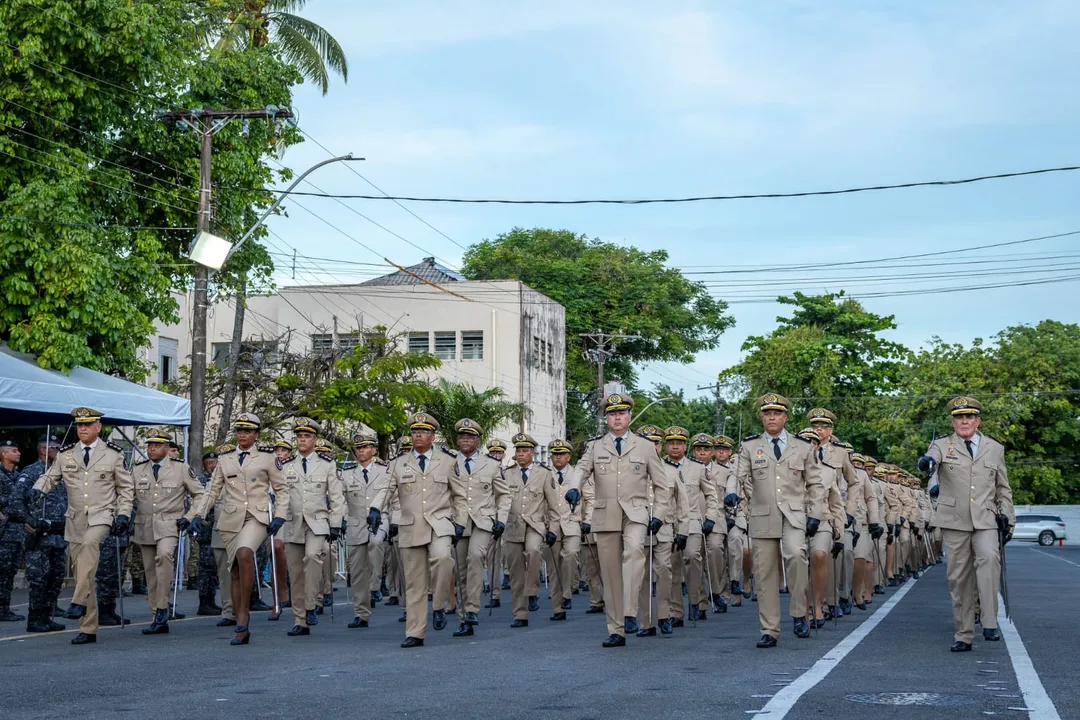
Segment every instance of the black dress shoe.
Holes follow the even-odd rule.
[[[322,604],[320,603],[321,604],[317,605],[314,611],[317,615],[322,615],[324,612],[324,608]]]
[[[168,618],[164,609],[155,611],[152,623],[149,627],[142,629],[141,633],[145,635],[162,634],[168,634],[169,630],[168,622]]]
[[[369,627],[369,622],[357,616],[346,626],[349,628],[364,628]]]
[[[732,595],[738,595],[744,593],[740,582],[732,580],[731,585],[731,591]]]
[[[85,605],[72,603],[66,612],[66,617],[69,619],[79,619],[85,616],[86,612],[86,608]]]
[[[310,636],[310,628],[297,625],[294,625],[292,629],[287,632],[287,635],[292,637],[299,636]]]
[[[684,621],[680,618],[670,618],[666,620],[672,628],[684,627]]]
[[[515,628],[528,627],[529,623],[528,619],[515,619],[512,623],[510,627]]]
[[[884,588],[880,585],[875,585],[873,589],[872,594],[877,595],[881,595],[885,594]]]
[[[466,612],[463,619],[463,623],[471,626],[479,624],[477,613],[473,612]]]
[[[995,628],[983,628],[983,637],[985,641],[999,641],[1002,637],[999,629]]]
[[[756,648],[776,648],[778,639],[768,634],[763,634],[756,644]]]
[[[899,584],[896,578],[889,578],[887,582],[887,586],[890,587],[895,587]]]
[[[410,637],[405,638],[407,639],[401,644],[401,648],[408,648],[419,647],[424,645],[424,640],[420,638]]]
[[[564,621],[567,619],[567,615],[565,611],[561,611],[553,614],[549,619],[552,621]]]
[[[601,614],[605,612],[604,606],[600,605],[592,605],[584,612],[587,614]]]
[[[393,596],[386,600],[384,605],[389,606],[395,606],[400,604],[399,598]]]
[[[334,602],[332,594],[328,594],[323,596],[322,603],[322,607],[330,607]]]
[[[746,599],[751,599],[751,596],[757,594],[745,589],[744,590],[742,594],[743,594],[743,598]]]
[[[956,641],[950,648],[950,652],[970,652],[972,649],[972,643],[967,643],[960,641]]]
[[[251,602],[249,606],[249,611],[267,611],[272,609],[270,605],[268,605],[258,598],[254,598]]]
[[[52,629],[46,621],[42,620],[34,620],[27,623],[26,628],[26,632],[31,633],[43,633],[52,631]]]
[[[80,632],[72,639],[71,644],[76,645],[96,643],[96,634],[89,634]]]
[[[657,630],[654,626],[653,628],[644,628],[639,630],[636,634],[637,637],[655,637],[657,634]]]
[[[15,613],[8,609],[1,613],[0,614],[0,622],[20,622],[26,620],[25,616]]]
[[[626,641],[625,637],[617,634],[611,634],[601,645],[606,648],[613,647],[622,647],[626,645]]]
[[[567,610],[572,609],[572,599],[563,599],[560,606],[562,610]]]
[[[407,612],[403,611],[401,615],[398,619],[398,622],[406,622],[407,618]]]
[[[456,630],[453,634],[454,637],[459,637],[474,636],[474,631],[472,625],[462,623],[457,631]]]
[[[805,617],[794,618],[794,633],[797,638],[806,638],[810,637],[810,629]]]
[[[624,619],[624,629],[627,634],[632,634],[637,632],[640,628],[639,623],[637,618],[633,616],[626,616]]]
[[[539,605],[538,600],[536,596],[530,596],[528,599],[528,610],[531,612],[535,612],[539,610]]]
[[[237,624],[235,619],[229,618],[223,618],[217,622],[215,626],[221,627],[225,627],[234,626]]]
[[[658,622],[658,626],[661,634],[665,635],[669,635],[673,634],[673,628],[674,630],[673,622],[671,618],[666,618]]]
[[[305,614],[305,621],[308,627],[312,627],[318,624],[318,614],[317,610],[308,610]]]
[[[447,623],[445,610],[435,610],[432,617],[433,627],[436,631],[440,631],[444,629]]]
[[[757,602],[758,601],[758,597],[756,591],[753,591],[750,596],[750,600],[753,602]]]
[[[853,606],[861,611],[865,611],[867,608],[865,603],[857,603]]]
[[[496,608],[501,607],[501,602],[499,598],[494,598],[484,605],[485,609]]]

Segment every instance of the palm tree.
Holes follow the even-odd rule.
[[[467,417],[479,423],[489,437],[500,425],[509,420],[515,419],[519,422],[529,411],[525,404],[509,402],[501,388],[493,388],[483,391],[478,391],[470,384],[454,383],[441,378],[434,390],[434,397],[425,404],[425,410],[438,419],[441,425],[440,434],[448,447],[456,448],[457,434],[453,426],[459,420]]]
[[[231,24],[215,45],[216,50],[243,50],[249,47],[264,47],[272,41],[279,47],[285,60],[297,68],[305,79],[321,87],[322,93],[327,95],[331,70],[347,82],[348,66],[345,54],[338,42],[325,28],[296,14],[306,5],[307,0],[244,0],[244,9],[233,16]]]

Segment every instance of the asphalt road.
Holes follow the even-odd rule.
[[[266,622],[266,613],[253,614],[251,645],[231,648],[231,628],[215,628],[216,618],[195,618],[196,595],[186,590],[178,605],[190,618],[172,622],[170,635],[147,637],[138,632],[150,619],[144,597],[128,597],[125,606],[136,624],[125,629],[102,628],[96,646],[71,647],[75,621],[65,621],[71,632],[24,636],[22,623],[0,624],[0,717],[7,719],[153,717],[217,718],[338,717],[345,713],[371,718],[437,717],[495,719],[518,716],[582,720],[598,718],[875,717],[1054,717],[1027,711],[1012,657],[1018,642],[983,643],[978,633],[974,653],[951,654],[952,628],[944,565],[937,565],[923,578],[876,598],[868,613],[857,611],[804,640],[795,639],[787,622],[777,650],[757,650],[756,605],[750,602],[666,637],[630,639],[626,648],[606,650],[599,645],[606,635],[602,616],[584,615],[588,598],[578,595],[566,623],[549,622],[550,606],[541,590],[541,611],[532,614],[530,628],[511,630],[508,602],[489,618],[484,610],[474,638],[453,639],[454,623],[438,634],[429,627],[425,647],[406,651],[398,647],[404,635],[399,608],[379,606],[369,629],[347,630],[350,608],[339,590],[336,623],[325,613],[310,637],[288,638],[288,614],[279,623]],[[1013,545],[1008,551],[1012,617],[1035,672],[1060,718],[1080,718],[1078,632],[1070,625],[1080,590],[1080,549]],[[23,591],[12,602],[26,603]]]

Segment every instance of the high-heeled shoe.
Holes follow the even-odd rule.
[[[270,614],[267,618],[268,621],[276,621],[280,619],[282,612],[279,610],[276,614],[272,612]]]
[[[235,629],[235,633],[234,638],[230,641],[230,645],[248,645],[250,638],[250,632],[247,625],[241,626],[238,625]]]

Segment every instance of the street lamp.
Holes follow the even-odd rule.
[[[668,397],[666,398],[662,398],[655,400],[644,407],[641,412],[636,415],[637,419],[640,420],[641,416],[650,408],[654,405],[660,403],[675,399],[672,397]]]

